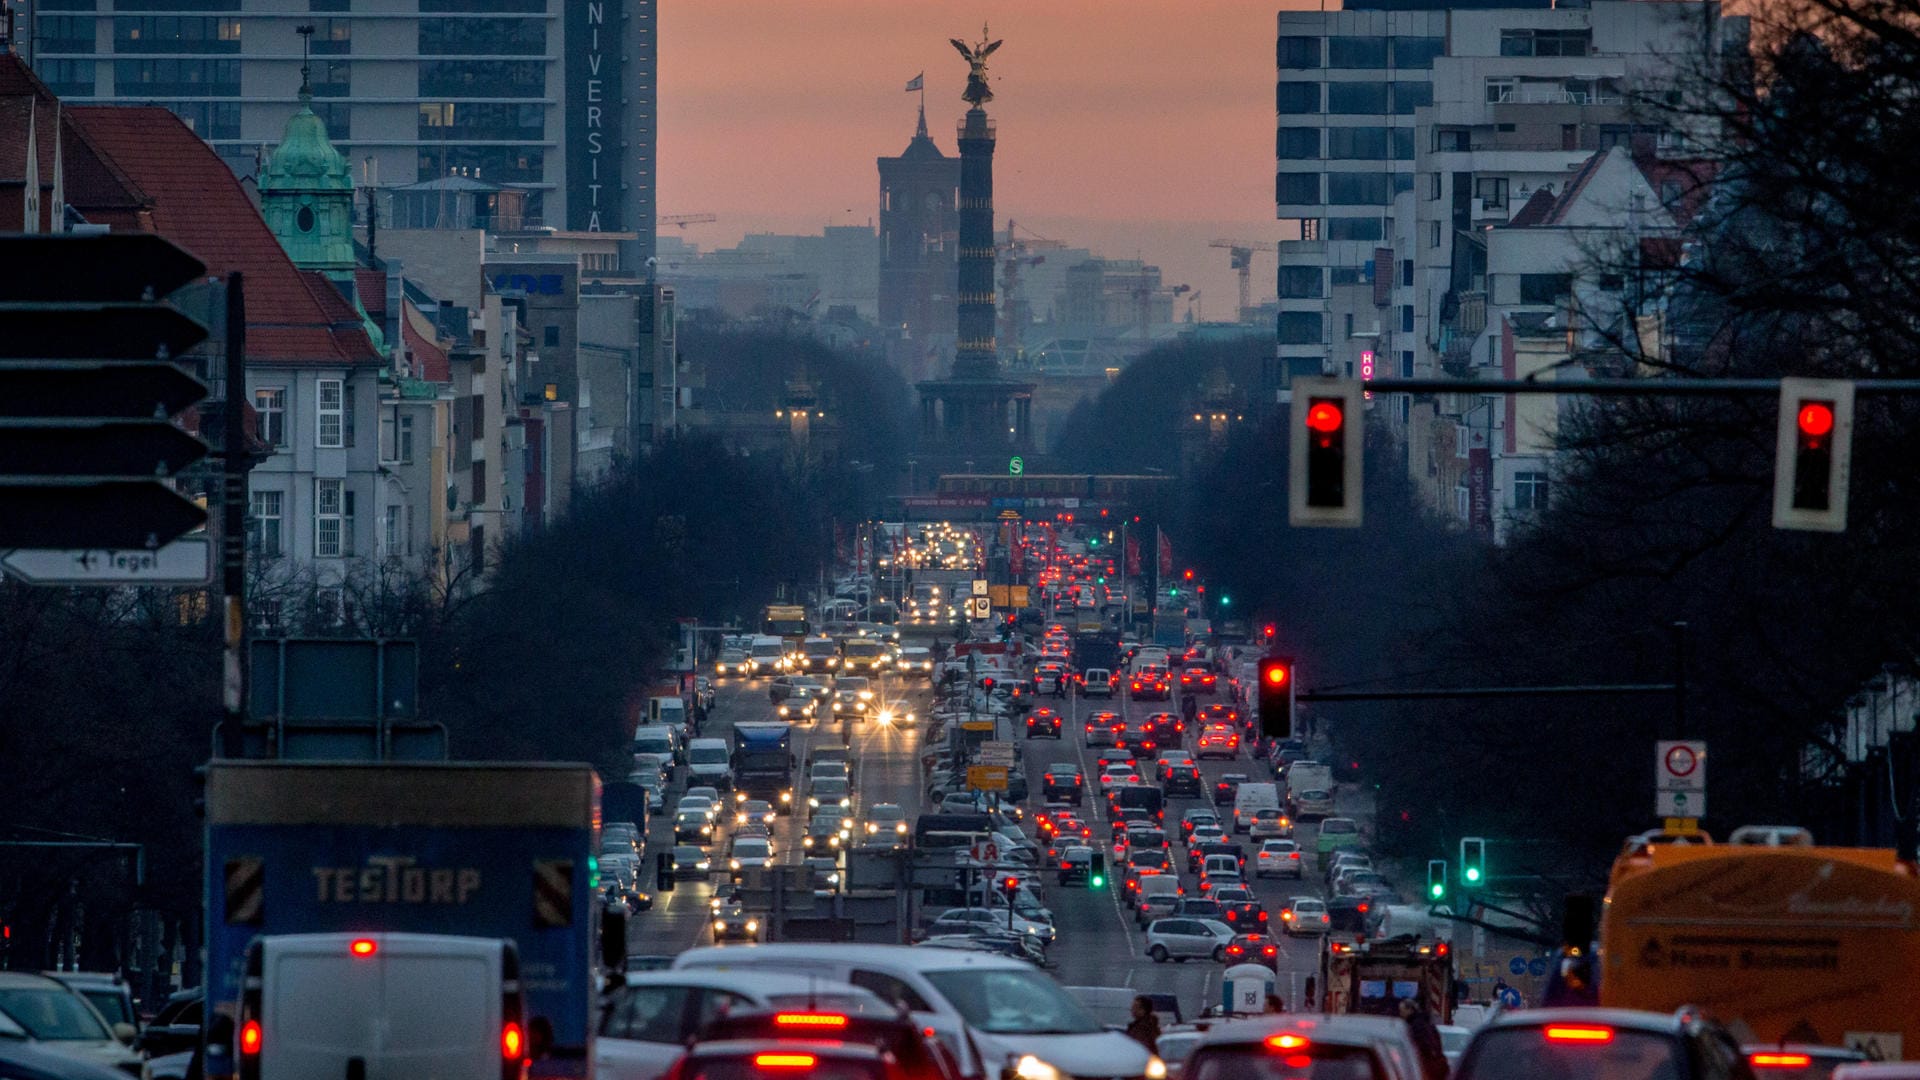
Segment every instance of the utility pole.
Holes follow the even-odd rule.
[[[246,397],[245,374],[245,319],[243,273],[235,271],[227,278],[226,305],[224,440],[222,459],[223,522],[221,540],[224,609],[224,644],[222,755],[235,759],[244,755],[247,683],[245,659],[246,641],[245,573],[247,493],[244,415]]]
[[[1687,669],[1686,638],[1688,623],[1684,621],[1676,621],[1671,624],[1674,654],[1674,707],[1675,739],[1687,739],[1687,709],[1686,705],[1687,689],[1686,673]]]

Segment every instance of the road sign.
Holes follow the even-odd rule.
[[[1003,792],[1007,789],[1008,768],[1000,766],[988,766],[974,765],[968,767],[968,787],[977,790]]]
[[[1697,819],[1706,815],[1706,795],[1682,791],[1659,791],[1656,800],[1656,816],[1664,818],[1686,818]]]
[[[988,766],[1012,767],[1015,763],[1016,755],[1015,743],[1003,741],[989,741],[981,744],[976,760],[978,764]]]
[[[1546,959],[1537,957],[1527,962],[1527,973],[1534,977],[1543,977],[1547,974],[1548,964]]]
[[[992,613],[991,598],[984,596],[967,597],[967,615],[969,619],[980,620],[990,618]]]
[[[42,549],[66,553],[99,549],[142,549],[153,552],[206,522],[206,509],[160,481],[207,455],[207,445],[167,419],[202,400],[207,389],[177,361],[209,336],[205,326],[159,300],[205,274],[204,265],[163,238],[137,232],[93,236],[33,235],[0,238],[0,341],[0,549]],[[27,561],[38,566],[48,556],[32,556]]]
[[[206,536],[181,538],[157,549],[22,549],[0,554],[0,569],[28,584],[49,585],[204,585],[212,579],[212,543]]]
[[[1697,818],[1705,816],[1707,744],[1698,740],[1673,740],[1656,742],[1656,815],[1665,818]]]
[[[1518,976],[1526,974],[1528,969],[1528,962],[1526,958],[1521,956],[1514,956],[1509,962],[1508,968],[1511,974]]]
[[[1015,456],[1009,459],[1008,468],[1009,476],[1021,476],[1024,472],[1024,459],[1019,456]]]
[[[986,579],[972,579],[970,583],[971,587],[970,595],[977,597],[984,597],[990,595],[990,582]]]
[[[992,732],[995,728],[995,722],[992,718],[961,721],[960,727],[963,731],[976,732]]]

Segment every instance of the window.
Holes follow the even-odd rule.
[[[557,324],[544,327],[543,338],[544,347],[558,347],[560,343],[560,328]]]
[[[486,437],[486,398],[484,394],[477,393],[471,396],[471,403],[469,407],[472,435],[473,439],[481,439]]]
[[[1321,39],[1313,36],[1282,36],[1277,39],[1276,64],[1279,69],[1288,70],[1310,69],[1319,68],[1321,61]]]
[[[287,434],[285,428],[285,409],[286,389],[282,387],[265,387],[254,390],[254,405],[257,416],[258,434],[261,441],[272,447],[283,447],[287,445]]]
[[[96,19],[92,16],[67,16],[45,15],[39,19],[40,53],[93,53],[95,49],[95,27]]]
[[[1410,305],[1400,305],[1400,315],[1401,333],[1411,333],[1414,329],[1414,307]]]
[[[118,16],[114,21],[114,52],[119,53],[238,53],[241,45],[241,21],[238,17],[209,15],[153,15],[149,16]]]
[[[1295,299],[1318,298],[1323,296],[1322,271],[1319,266],[1295,266],[1283,265],[1279,268],[1278,281],[1278,296],[1284,299]]]
[[[1391,183],[1387,173],[1329,173],[1327,177],[1327,202],[1332,205],[1362,205],[1381,206],[1391,201]]]
[[[1400,355],[1400,377],[1408,379],[1414,378],[1414,353],[1410,350],[1403,350]]]
[[[344,18],[324,18],[313,20],[316,32],[311,39],[311,48],[314,55],[343,55],[351,52],[351,20]]]
[[[1411,128],[1397,128],[1391,130],[1392,158],[1397,161],[1412,161],[1415,157],[1415,131]]]
[[[1355,315],[1350,312],[1344,314],[1344,336],[1349,339],[1353,337],[1355,328]]]
[[[1433,102],[1433,91],[1431,83],[1420,81],[1399,81],[1392,84],[1393,102],[1393,113],[1400,115],[1412,115],[1417,108],[1431,106]]]
[[[1548,305],[1557,303],[1559,299],[1571,292],[1572,274],[1520,274],[1520,304]]]
[[[1368,271],[1362,268],[1344,267],[1335,267],[1330,270],[1330,284],[1334,287],[1355,286],[1367,283],[1370,279]]]
[[[398,461],[403,464],[411,464],[414,459],[414,417],[410,415],[401,415],[399,419]]]
[[[458,176],[507,183],[539,183],[545,180],[543,150],[522,146],[435,146],[420,148],[417,157],[418,174],[423,177]],[[530,201],[528,213],[532,213],[533,207]]]
[[[1541,471],[1524,471],[1515,473],[1513,507],[1517,510],[1541,510],[1547,506],[1549,486],[1548,473]]]
[[[1429,247],[1435,249],[1441,247],[1442,227],[1439,221],[1430,222]]]
[[[487,476],[486,461],[477,461],[472,464],[470,474],[473,501],[476,505],[484,507],[488,505]]]
[[[1471,147],[1469,130],[1462,128],[1436,128],[1434,132],[1433,147],[1434,152],[1455,152],[1468,151]]]
[[[342,403],[344,443],[346,447],[355,447],[356,423],[355,399],[351,387],[343,387]]]
[[[161,101],[148,103],[162,105],[181,119],[202,139],[238,139],[240,135],[240,105],[239,101],[215,100],[193,101]]]
[[[331,138],[341,140],[349,139],[351,133],[351,123],[352,107],[350,103],[342,101],[315,100],[310,107],[322,123]]]
[[[1279,127],[1276,134],[1276,158],[1283,160],[1298,159],[1316,160],[1320,158],[1320,129],[1316,127]]]
[[[1380,218],[1376,216],[1367,217],[1336,217],[1328,219],[1327,240],[1378,241],[1383,237],[1383,226]]]
[[[397,462],[397,407],[383,406],[379,410],[379,458],[382,463]]]
[[[346,97],[350,94],[351,62],[346,60],[325,60],[315,59],[312,64],[312,91],[315,97]]]
[[[1500,44],[1500,56],[1586,56],[1591,53],[1592,30],[1509,29],[1501,31]]]
[[[315,479],[315,519],[314,556],[321,558],[336,558],[341,556],[344,503],[344,481],[340,479]]]
[[[933,1011],[931,1007],[917,991],[903,980],[885,973],[856,969],[849,973],[848,982],[871,992],[888,1002],[918,1012]]]
[[[1389,141],[1387,128],[1378,127],[1339,127],[1327,129],[1327,150],[1326,157],[1330,160],[1384,160],[1388,157]]]
[[[424,97],[442,97],[536,98],[544,96],[546,63],[539,61],[478,60],[432,60],[419,64],[419,94]]]
[[[263,558],[278,558],[283,552],[283,493],[279,491],[253,491],[250,496],[250,513],[248,521],[248,545],[250,553]]]
[[[35,66],[36,72],[56,95],[62,97],[91,97],[95,91],[96,66],[93,60],[75,60],[47,59],[38,61]]]
[[[1507,177],[1478,177],[1475,181],[1474,196],[1481,201],[1486,210],[1502,210],[1507,206],[1508,182]]]
[[[1385,38],[1366,36],[1330,36],[1328,40],[1328,67],[1340,69],[1371,68],[1383,68],[1387,66],[1388,42]]]
[[[319,379],[316,385],[316,396],[317,446],[323,448],[340,448],[345,445],[344,436],[345,412],[343,382],[338,379]]]
[[[539,103],[499,103],[434,102],[421,104],[417,131],[422,140],[538,140],[544,137],[546,106]]]
[[[1283,311],[1278,314],[1277,327],[1277,339],[1280,344],[1319,344],[1323,341],[1322,324],[1322,314],[1318,312],[1295,312]]]
[[[1388,112],[1388,84],[1371,82],[1334,82],[1327,85],[1327,112],[1331,114],[1383,114]]]
[[[667,1044],[679,1044],[683,1039],[690,993],[689,988],[678,986],[653,985],[622,987],[615,992],[614,999],[604,1010],[599,1034],[616,1038]]]
[[[114,64],[116,93],[126,96],[143,98],[157,96],[205,97],[237,97],[240,89],[240,67],[239,60],[163,59],[116,60]]]
[[[398,505],[390,505],[385,508],[383,517],[382,556],[391,557],[401,554],[403,545],[402,518],[402,507]]]
[[[1428,187],[1428,199],[1433,200],[1438,200],[1442,198],[1442,178],[1439,172],[1429,173],[1430,181]]]
[[[1501,103],[1514,99],[1518,92],[1519,80],[1515,77],[1488,77],[1485,81],[1485,102],[1490,103]]]
[[[694,1030],[699,1031],[734,1010],[743,1010],[753,1007],[753,1002],[743,995],[721,989],[707,988],[700,991],[696,1001]]]
[[[543,18],[494,18],[490,19],[422,19],[419,24],[419,52],[425,55],[511,56],[540,56],[546,51],[546,26]]]
[[[350,557],[356,554],[356,539],[357,532],[356,493],[348,488],[343,495],[342,530],[341,555]]]
[[[1445,37],[1393,37],[1392,42],[1393,67],[1403,69],[1430,69],[1435,59],[1445,54]]]
[[[1400,286],[1405,287],[1411,287],[1414,282],[1414,265],[1412,259],[1400,260]]]
[[[1281,114],[1296,113],[1316,114],[1320,112],[1321,94],[1319,84],[1308,82],[1279,82],[1276,86],[1276,112]]]
[[[1320,176],[1313,173],[1277,173],[1276,178],[1276,203],[1282,205],[1320,205]]]

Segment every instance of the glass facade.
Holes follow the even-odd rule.
[[[423,97],[490,98],[536,98],[545,96],[546,63],[535,61],[461,61],[422,61],[419,67],[419,92]]]
[[[1316,127],[1282,127],[1277,129],[1276,140],[1276,156],[1281,159],[1302,159],[1315,160],[1320,158],[1320,129]]]
[[[238,139],[240,135],[240,103],[236,101],[162,101],[156,103],[166,108],[191,126],[194,132],[204,139]]]
[[[1328,240],[1365,241],[1379,241],[1383,235],[1383,227],[1381,219],[1377,216],[1369,217],[1337,217],[1328,219],[1326,235]]]
[[[1322,298],[1324,294],[1322,269],[1317,266],[1299,266],[1283,265],[1279,268],[1278,281],[1278,296],[1283,299],[1305,299]]]
[[[1382,68],[1388,67],[1388,39],[1375,36],[1332,36],[1327,39],[1327,67],[1334,69]]]
[[[120,96],[237,97],[240,90],[240,63],[236,60],[206,60],[167,58],[115,60],[115,93]]]
[[[95,51],[95,30],[96,18],[92,15],[48,15],[38,19],[39,50],[42,55],[69,53],[90,54]]]
[[[1321,39],[1316,36],[1282,36],[1277,39],[1276,58],[1277,67],[1281,69],[1318,69],[1321,65]]]
[[[1331,160],[1387,160],[1390,144],[1389,129],[1383,127],[1363,126],[1359,127],[1340,127],[1327,129],[1327,146],[1326,157]]]
[[[1436,58],[1445,54],[1445,37],[1395,37],[1391,39],[1391,51],[1394,67],[1401,69],[1431,69]]]
[[[39,61],[35,66],[35,71],[57,97],[91,97],[95,91],[95,60],[76,60],[48,59]]]
[[[438,147],[421,149],[418,155],[418,177],[423,181],[445,176],[461,176],[496,183],[537,183],[544,180],[544,154],[539,148],[518,147],[445,145]]]
[[[1316,173],[1278,173],[1276,177],[1276,203],[1282,205],[1317,205],[1321,203],[1320,186],[1320,175]]]
[[[423,13],[512,13],[539,14],[546,10],[545,0],[421,0],[419,11]]]
[[[1388,84],[1371,82],[1332,82],[1327,85],[1327,113],[1332,114],[1384,114],[1388,112],[1389,90]]]
[[[1387,204],[1391,199],[1393,185],[1390,174],[1379,172],[1352,173],[1348,172],[1335,172],[1327,175],[1327,203],[1334,205],[1362,205],[1379,206]]]
[[[545,107],[539,104],[434,102],[421,104],[418,137],[423,140],[446,141],[507,141],[540,140],[545,136]]]
[[[241,45],[241,21],[238,17],[209,15],[149,15],[145,16],[117,16],[114,21],[114,49],[116,53],[239,53]]]
[[[1416,108],[1430,106],[1433,102],[1433,90],[1431,82],[1419,81],[1400,81],[1392,83],[1393,112],[1398,115],[1412,115]]]
[[[1321,85],[1314,82],[1281,82],[1276,84],[1276,112],[1282,114],[1318,114],[1321,110]]]
[[[546,27],[544,18],[498,18],[494,19],[452,19],[422,20],[419,25],[419,52],[425,55],[540,56],[546,52]]]
[[[1284,311],[1279,313],[1277,321],[1278,341],[1282,344],[1320,344],[1322,340],[1323,315],[1319,312],[1292,312]]]

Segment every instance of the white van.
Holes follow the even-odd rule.
[[[772,974],[762,971],[675,970],[629,973],[606,993],[593,1051],[595,1075],[602,1080],[652,1080],[663,1075],[709,1022],[733,1008],[786,1009],[887,1016],[893,1010],[873,994],[850,985],[803,974]]]
[[[525,1075],[527,1037],[516,947],[508,940],[407,933],[324,933],[260,937],[251,942],[246,956],[247,978],[235,1035],[240,1057],[257,1059],[241,1073],[277,1080],[337,1080],[356,1071],[370,1079],[422,1075],[483,1077]]]
[[[1113,678],[1110,670],[1103,668],[1091,668],[1084,673],[1082,692],[1085,696],[1111,697],[1113,693]]]
[[[711,786],[721,791],[731,790],[733,782],[731,751],[725,738],[695,738],[687,744],[687,773],[689,786]]]
[[[651,725],[666,725],[676,728],[684,728],[689,722],[689,713],[686,701],[678,696],[656,696],[649,699],[647,717],[647,723]]]
[[[679,736],[676,729],[663,725],[640,725],[635,731],[630,750],[635,755],[646,754],[661,755],[670,760],[677,760],[679,748]]]
[[[749,947],[702,947],[683,952],[675,959],[674,970],[791,971],[851,983],[909,1010],[917,1023],[931,1028],[960,1062],[964,1076],[996,1080],[1003,1070],[1029,1055],[1064,1076],[1131,1077],[1164,1075],[1165,1064],[1128,1036],[1111,1031],[1050,976],[1027,962],[993,954],[894,945],[777,943]]]
[[[1270,782],[1240,783],[1235,797],[1232,827],[1234,833],[1247,832],[1252,822],[1255,811],[1262,809],[1276,809],[1280,807],[1280,799],[1277,785]]]
[[[761,635],[753,638],[748,648],[747,663],[749,676],[768,676],[787,669],[785,658],[787,651],[785,643],[781,637]]]

